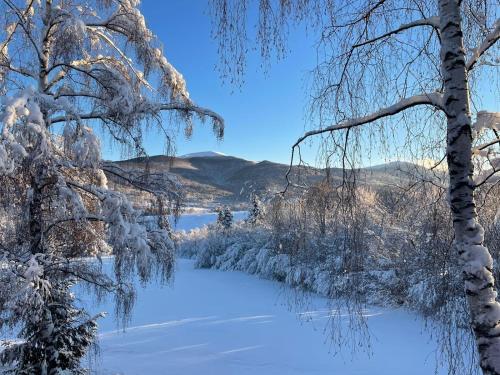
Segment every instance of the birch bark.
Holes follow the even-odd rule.
[[[497,300],[497,293],[492,272],[493,262],[488,249],[483,245],[484,231],[477,219],[476,207],[474,199],[474,189],[472,155],[472,142],[471,119],[469,104],[469,91],[461,22],[461,0],[440,0],[439,3],[442,44],[441,49],[441,63],[444,82],[444,97],[443,104],[447,118],[447,157],[450,183],[449,188],[449,195],[455,234],[455,242],[463,268],[463,274],[472,328],[475,335],[483,373],[489,375],[500,374],[500,305]]]

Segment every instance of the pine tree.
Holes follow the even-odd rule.
[[[258,223],[261,218],[262,214],[262,204],[260,200],[256,194],[253,194],[251,198],[251,208],[250,208],[248,216],[246,220],[248,224],[254,225]]]
[[[233,215],[229,207],[226,207],[224,211],[224,215],[223,226],[226,230],[228,230],[232,227],[233,223]]]
[[[225,206],[227,207],[217,209],[218,216],[217,219],[217,226],[222,229],[226,231],[230,229],[232,227],[233,223],[233,215],[229,207]]]

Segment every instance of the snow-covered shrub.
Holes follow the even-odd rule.
[[[224,253],[229,243],[230,243],[227,237],[218,233],[210,233],[205,243],[202,251],[196,255],[196,266],[200,268],[210,268],[214,266],[217,260],[217,257]]]
[[[181,253],[196,258],[198,266],[241,271],[284,282],[297,288],[318,293],[333,298],[355,298],[361,302],[396,306],[403,305],[418,311],[427,317],[446,323],[442,301],[450,299],[450,295],[464,302],[461,280],[449,276],[460,274],[453,269],[459,266],[450,255],[452,239],[451,224],[445,201],[434,188],[427,186],[410,197],[398,196],[398,192],[381,189],[376,191],[366,189],[361,193],[357,206],[349,208],[352,216],[331,212],[326,215],[326,224],[324,234],[319,228],[316,219],[309,220],[311,214],[306,208],[308,200],[295,199],[291,201],[278,198],[268,206],[261,221],[256,225],[245,222],[234,225],[230,233],[223,237],[214,227],[188,233],[179,243]],[[436,204],[431,206],[421,203],[436,193]],[[455,319],[448,319],[449,324],[464,324]],[[331,207],[342,209],[334,199]],[[491,226],[497,225],[491,212]],[[490,240],[490,248],[495,249],[497,245]]]
[[[210,230],[208,226],[204,226],[202,227],[193,229],[187,232],[183,231],[178,232],[174,233],[174,240],[176,244],[177,252],[177,256],[184,258],[193,258],[205,248],[207,238]]]

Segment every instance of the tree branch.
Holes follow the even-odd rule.
[[[151,194],[156,197],[159,193],[159,192],[148,188],[145,184],[139,182],[134,180],[128,176],[127,177],[127,172],[115,165],[111,163],[105,163],[101,168],[103,171],[113,175],[125,181],[138,190],[146,192]],[[117,169],[118,171],[114,170]]]
[[[80,218],[72,217],[62,218],[49,224],[45,230],[43,235],[47,235],[47,234],[53,227],[65,222],[85,220],[89,221],[102,222],[107,222],[105,217],[94,215],[87,215],[85,216]]]
[[[380,40],[403,31],[416,27],[423,26],[431,26],[439,32],[439,24],[440,20],[438,16],[431,17],[422,19],[402,25],[398,28],[376,37],[353,45],[351,49],[355,49],[365,45],[374,43]]]
[[[122,59],[129,67],[132,71],[136,77],[142,84],[149,89],[152,89],[152,87],[147,80],[143,78],[143,75],[138,72],[133,65],[130,58],[128,58],[124,52],[108,37],[104,34],[96,31],[95,33],[103,40],[112,48],[115,49]]]
[[[206,108],[200,107],[193,104],[177,102],[169,103],[160,104],[162,103],[147,105],[140,109],[135,113],[140,114],[152,114],[156,112],[167,111],[178,111],[191,112],[204,117],[210,117],[216,122],[221,129],[220,133],[223,134],[224,124],[224,119],[217,113]],[[78,119],[85,120],[89,120],[93,119],[98,120],[104,120],[108,118],[110,114],[103,112],[91,112],[89,113],[80,115]],[[67,120],[67,116],[58,116],[51,119],[51,124],[63,122]]]
[[[173,111],[171,110],[193,112],[201,116],[206,117],[210,117],[220,126],[221,130],[221,137],[224,129],[224,119],[220,115],[213,111],[203,107],[201,107],[191,104],[177,102],[177,103],[160,104],[158,107],[160,111]]]
[[[26,36],[30,41],[34,48],[36,53],[39,60],[42,60],[42,55],[39,49],[37,44],[34,39],[24,21],[25,13],[21,14],[21,11],[9,0],[4,0],[4,2],[16,15],[19,21],[18,23],[22,28]],[[27,10],[31,7],[33,2],[31,2],[28,7]]]
[[[10,62],[8,62],[4,64],[0,62],[0,66],[11,72],[17,73],[23,76],[37,80],[39,78],[32,72],[28,71],[28,70],[21,67],[16,67],[11,65]]]
[[[307,132],[293,144],[292,149],[290,163],[286,174],[287,186],[282,193],[283,195],[287,190],[288,186],[293,185],[289,178],[293,165],[295,149],[300,147],[300,145],[303,141],[312,136],[328,132],[332,132],[337,130],[348,129],[370,123],[383,118],[394,115],[414,106],[423,105],[430,105],[444,111],[444,108],[442,104],[442,94],[437,92],[432,93],[422,94],[400,100],[399,102],[391,106],[381,109],[366,116],[350,119],[338,124],[333,125],[328,127]]]
[[[500,18],[496,20],[494,25],[494,29],[488,34],[484,40],[478,47],[473,50],[473,55],[470,59],[466,64],[466,68],[468,71],[472,70],[481,57],[481,56],[485,54],[489,48],[493,46],[500,38]]]
[[[500,138],[498,138],[496,139],[491,141],[480,145],[476,147],[475,147],[473,151],[476,151],[483,150],[492,146],[500,143]]]
[[[343,129],[347,129],[370,123],[375,121],[401,112],[409,108],[420,105],[430,105],[444,111],[442,104],[442,94],[436,92],[432,93],[422,94],[403,99],[395,104],[370,114],[366,116],[350,119],[338,124],[337,124],[321,129],[314,130],[307,132],[294,143],[293,148],[297,147],[301,143],[306,139],[312,136],[324,133]]]
[[[491,172],[481,181],[479,181],[474,184],[474,188],[476,189],[480,187],[485,184],[499,172],[500,172],[500,170],[493,168]]]

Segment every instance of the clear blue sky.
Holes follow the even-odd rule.
[[[224,141],[216,141],[209,124],[197,126],[191,139],[187,141],[181,131],[177,139],[177,155],[208,150],[217,151],[251,160],[269,160],[288,163],[290,155],[290,148],[293,143],[303,132],[305,127],[304,110],[307,98],[304,87],[307,70],[314,68],[314,49],[302,34],[296,33],[291,35],[290,46],[291,52],[285,60],[272,63],[267,73],[261,67],[261,60],[257,53],[249,55],[245,83],[241,89],[228,83],[223,84],[216,67],[218,62],[217,43],[211,37],[211,23],[208,11],[208,0],[171,0],[165,1],[143,0],[141,8],[148,25],[163,43],[166,56],[175,67],[184,75],[192,99],[199,105],[216,111],[224,117],[226,124]],[[150,134],[145,140],[147,152],[151,155],[164,153],[164,144],[156,134]],[[113,148],[105,147],[104,158],[115,159],[120,158],[120,153]]]

